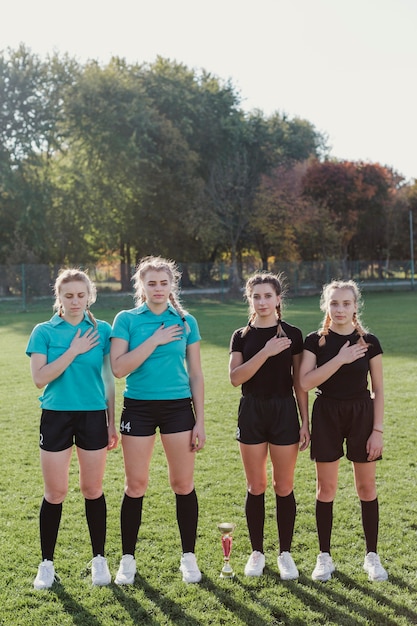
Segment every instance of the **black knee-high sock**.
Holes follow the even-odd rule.
[[[328,552],[330,555],[330,547],[333,518],[333,502],[323,502],[316,499],[316,521],[319,543],[320,552]]]
[[[129,554],[134,555],[136,546],[139,529],[141,524],[143,501],[143,497],[135,498],[129,497],[126,493],[124,496],[121,507],[121,524],[122,550],[123,554]]]
[[[40,512],[40,536],[42,560],[48,560],[53,561],[58,532],[61,518],[63,505],[61,504],[51,504],[44,498],[41,505]]]
[[[263,493],[259,495],[254,495],[249,492],[247,492],[245,503],[245,512],[251,545],[253,551],[258,551],[263,553],[264,526],[265,518],[265,494]]]
[[[378,498],[372,501],[361,501],[362,524],[364,530],[366,546],[366,552],[377,552],[377,547],[379,524],[379,509]]]
[[[104,551],[106,536],[106,528],[107,510],[105,497],[103,493],[98,499],[85,499],[85,511],[91,542],[93,557],[99,555],[104,556]]]
[[[195,489],[194,489],[189,494],[183,495],[175,494],[176,498],[176,512],[182,547],[182,552],[186,553],[190,552],[194,553],[196,540],[198,517],[198,501]]]
[[[276,494],[276,514],[279,538],[280,552],[291,552],[291,547],[294,529],[296,514],[296,503],[293,490],[288,496],[282,497]]]

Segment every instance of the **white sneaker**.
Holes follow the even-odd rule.
[[[119,567],[118,571],[115,578],[115,583],[118,585],[124,585],[133,584],[136,571],[136,563],[133,555],[126,554],[122,556]]]
[[[190,583],[197,583],[201,581],[202,576],[197,564],[196,558],[194,553],[190,552],[182,555],[180,563],[180,570],[182,574],[182,578],[183,582]]]
[[[323,552],[318,555],[316,565],[314,571],[313,569],[312,578],[313,580],[320,581],[324,582],[330,580],[331,576],[335,569],[332,559],[329,553]]]
[[[374,552],[369,552],[365,557],[363,568],[368,574],[368,579],[371,581],[384,581],[388,579],[388,574],[381,564],[379,556]]]
[[[257,577],[262,576],[265,565],[265,557],[263,553],[259,551],[253,551],[248,560],[245,567],[244,572],[245,576],[252,576]]]
[[[97,555],[97,556],[93,558],[91,563],[92,583],[93,585],[100,586],[108,585],[111,581],[111,575],[108,566],[106,558],[102,557],[101,555]]]
[[[41,562],[38,568],[38,572],[33,584],[34,588],[38,590],[45,589],[49,589],[56,580],[55,572],[53,562],[45,559],[45,560]]]
[[[289,551],[285,551],[280,554],[277,559],[278,565],[280,572],[280,576],[282,580],[296,580],[299,576],[299,572]]]

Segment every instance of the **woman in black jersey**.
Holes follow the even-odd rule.
[[[281,320],[281,305],[282,293],[281,278],[271,273],[257,273],[246,282],[246,295],[250,308],[250,315],[248,325],[235,331],[232,336],[230,346],[230,381],[235,386],[241,385],[242,395],[239,406],[237,436],[246,477],[247,487],[245,510],[252,551],[245,568],[246,576],[261,576],[265,565],[264,547],[265,493],[267,485],[267,461],[269,452],[273,468],[273,483],[276,496],[276,511],[279,541],[278,565],[282,580],[298,579],[298,571],[290,553],[296,513],[296,504],[293,489],[294,472],[298,451],[308,449],[310,438],[308,420],[308,404],[307,393],[303,392],[299,384],[299,369],[303,346],[303,340],[301,330]],[[294,389],[302,422],[300,427]]]
[[[300,375],[301,385],[307,391],[317,387],[317,397],[313,405],[312,422],[311,458],[315,460],[317,481],[316,508],[316,520],[320,551],[312,576],[313,580],[325,581],[330,579],[335,568],[330,553],[330,545],[333,517],[333,502],[336,494],[339,462],[344,453],[343,444],[346,440],[347,458],[352,461],[356,490],[361,503],[362,520],[366,543],[365,570],[372,581],[386,580],[388,576],[380,561],[377,550],[379,515],[376,488],[376,460],[380,460],[383,447],[382,437],[384,404],[383,393],[382,348],[377,338],[364,330],[359,319],[360,293],[355,281],[334,281],[324,287],[321,298],[321,310],[325,313],[321,330],[310,334],[306,337]],[[372,395],[368,388],[368,372],[370,376]]]

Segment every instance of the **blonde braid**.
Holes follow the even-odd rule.
[[[172,291],[169,295],[169,300],[172,305],[176,310],[180,316],[183,322],[187,332],[188,333],[192,332],[187,321],[185,317],[187,313],[182,307],[179,302],[176,298]]]
[[[320,335],[319,346],[322,347],[325,345],[326,341],[326,336],[328,335],[330,326],[331,320],[330,314],[327,312],[323,320],[321,329],[319,329],[318,334]]]
[[[93,324],[96,329],[97,326],[97,322],[95,317],[92,313],[89,307],[89,305],[87,305],[86,310],[86,312],[90,320]]]
[[[367,347],[369,347],[370,344],[365,341],[364,338],[365,333],[366,335],[366,331],[363,327],[356,313],[356,311],[353,316],[353,320],[355,329],[358,333],[359,334],[359,338],[358,343],[359,343]]]

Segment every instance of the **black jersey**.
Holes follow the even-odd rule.
[[[249,380],[242,384],[242,395],[250,394],[261,397],[266,396],[272,396],[287,397],[292,394],[293,385],[292,370],[292,356],[301,353],[303,349],[303,337],[300,329],[282,321],[281,326],[283,330],[292,343],[289,348],[277,355],[270,357]],[[246,334],[242,336],[245,327],[238,329],[233,333],[230,344],[230,352],[241,352],[243,357],[243,362],[246,362],[262,349],[270,338],[276,336],[277,326],[265,328],[256,328],[251,325]]]
[[[368,349],[365,356],[351,363],[342,365],[331,377],[317,387],[325,396],[337,399],[348,399],[362,396],[367,393],[368,387],[368,383],[369,361],[376,356],[383,353],[380,343],[376,336],[368,333],[364,335],[364,340],[368,345]],[[343,345],[348,341],[351,346],[359,340],[359,335],[356,330],[348,335],[341,335],[329,330],[329,334],[325,337],[326,341],[325,345],[321,347],[319,345],[320,335],[316,332],[310,333],[306,338],[304,344],[304,348],[316,355],[317,368],[326,363],[336,356]]]

